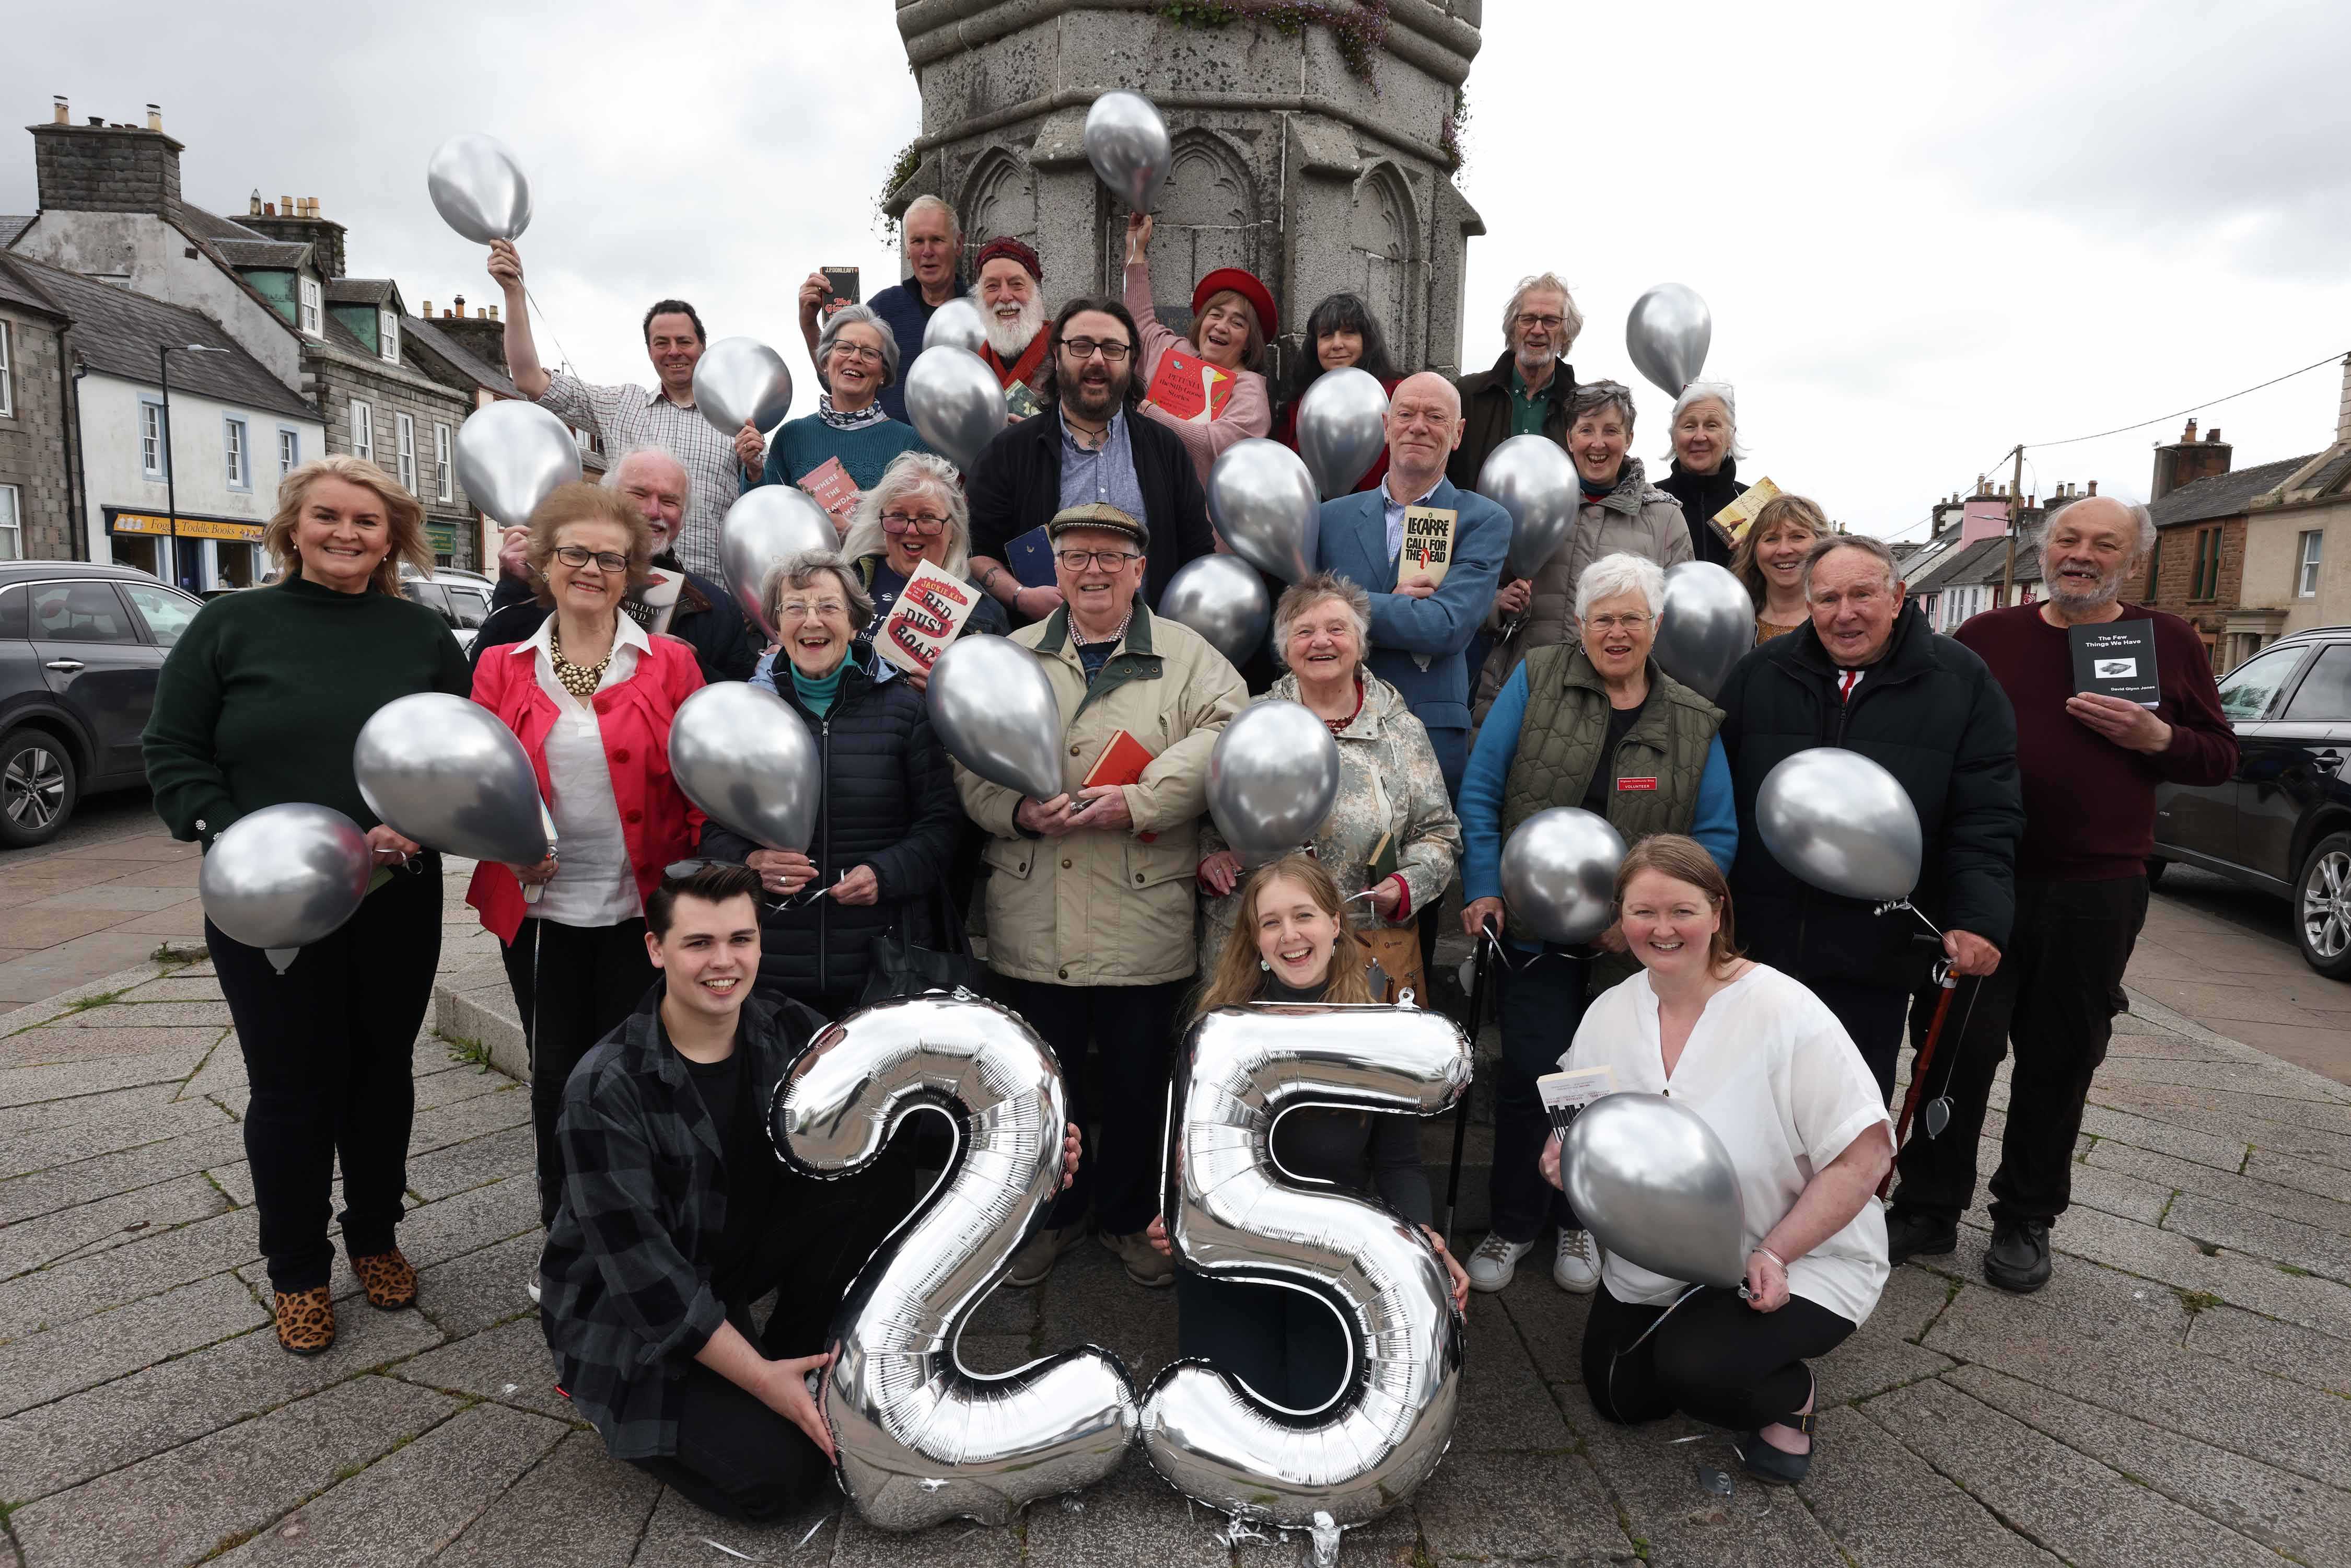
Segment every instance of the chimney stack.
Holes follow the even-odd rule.
[[[2198,426],[2198,420],[2191,416],[2187,421],[2181,440],[2182,444],[2193,443],[2197,439]]]
[[[30,127],[34,138],[37,199],[41,209],[67,212],[119,212],[168,215],[181,200],[180,144],[162,132],[160,110],[152,106],[148,125],[107,125],[102,116],[93,116],[86,126],[72,125],[66,99],[60,94],[53,99],[53,121]]]
[[[2089,482],[2087,488],[2087,495],[2094,497],[2097,493],[2098,482],[2095,479]]]
[[[2231,471],[2232,448],[2220,439],[2220,432],[2216,428],[2199,441],[2197,420],[2189,418],[2179,442],[2156,448],[2149,504],[2190,483]]]

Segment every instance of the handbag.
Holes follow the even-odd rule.
[[[1371,962],[1369,976],[1375,1002],[1394,1005],[1407,989],[1418,1007],[1428,1006],[1417,925],[1396,926],[1376,926],[1353,932]]]
[[[948,934],[949,947],[944,951],[914,944],[904,923],[873,937],[870,948],[870,975],[860,998],[860,1007],[934,991],[965,990],[985,995],[986,968],[972,952],[967,931],[941,888],[935,889],[929,899],[944,915],[935,921],[937,928]]]

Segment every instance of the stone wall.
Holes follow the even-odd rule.
[[[60,385],[60,334],[57,323],[47,318],[0,307],[0,328],[6,329],[11,412],[0,417],[0,484],[18,490],[21,531],[18,542],[24,559],[61,559],[73,558],[71,495],[63,442],[66,424],[66,394]]]
[[[471,568],[478,565],[479,549],[473,510],[452,469],[449,501],[440,501],[435,471],[434,424],[447,424],[453,436],[473,405],[469,395],[402,368],[359,359],[323,345],[312,345],[305,362],[324,414],[326,450],[331,454],[355,454],[350,404],[355,399],[371,404],[374,462],[398,478],[397,414],[407,413],[415,423],[416,492],[424,505],[428,525],[448,529],[450,565]]]
[[[181,199],[180,158],[182,144],[162,132],[135,127],[38,124],[27,128],[35,138],[37,197],[42,209],[163,213]]]

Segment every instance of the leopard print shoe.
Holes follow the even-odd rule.
[[[301,1291],[278,1291],[275,1298],[274,1314],[277,1335],[283,1349],[295,1355],[312,1356],[328,1350],[335,1341],[336,1328],[329,1287],[324,1285]]]
[[[417,1276],[414,1269],[397,1248],[385,1253],[349,1259],[351,1269],[362,1285],[371,1306],[382,1311],[398,1311],[414,1306],[417,1300]]]

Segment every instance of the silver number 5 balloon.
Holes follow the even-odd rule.
[[[1143,1445],[1152,1463],[1176,1489],[1222,1512],[1291,1529],[1313,1528],[1320,1513],[1343,1529],[1368,1521],[1404,1500],[1437,1464],[1448,1444],[1459,1395],[1464,1325],[1451,1305],[1447,1271],[1418,1229],[1377,1202],[1322,1186],[1300,1186],[1277,1171],[1269,1145],[1272,1124],[1281,1112],[1304,1103],[1433,1116],[1466,1093],[1472,1066],[1469,1041],[1442,1015],[1406,1008],[1277,1006],[1220,1009],[1200,1019],[1188,1034],[1171,1103],[1166,1205],[1173,1249],[1182,1266],[1219,1278],[1281,1283],[1312,1292],[1335,1308],[1350,1339],[1350,1372],[1333,1403],[1311,1415],[1280,1411],[1203,1360],[1181,1360],[1160,1373],[1143,1400]]]
[[[873,1159],[903,1118],[926,1107],[945,1112],[957,1127],[956,1151],[938,1186],[863,1267],[835,1316],[822,1409],[838,1449],[841,1480],[863,1518],[883,1530],[913,1530],[960,1516],[1003,1523],[1026,1502],[1100,1481],[1121,1465],[1138,1420],[1131,1380],[1115,1355],[1093,1345],[1066,1350],[1005,1375],[982,1378],[964,1371],[954,1350],[963,1325],[1002,1273],[1061,1186],[1066,1095],[1059,1062],[1018,1016],[992,1003],[960,996],[925,996],[874,1006],[822,1032],[777,1087],[769,1134],[789,1164],[820,1176],[847,1176]]]

